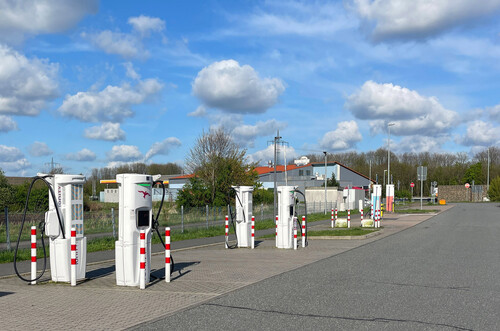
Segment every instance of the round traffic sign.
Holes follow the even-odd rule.
[[[412,189],[415,185],[412,181],[410,185],[412,187]]]
[[[469,188],[470,186],[469,182],[468,184],[467,182],[465,185],[466,188]]]

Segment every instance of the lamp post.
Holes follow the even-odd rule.
[[[391,123],[393,122],[387,124],[388,130],[388,168],[387,173],[388,178],[387,183],[390,184],[391,184],[390,169],[390,127],[395,125],[395,123]]]
[[[324,151],[323,152],[325,156],[325,185],[325,203],[324,212],[326,216],[327,206],[327,153],[328,152]]]

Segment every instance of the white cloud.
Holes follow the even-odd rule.
[[[352,4],[357,13],[364,21],[367,28],[372,29],[372,35],[375,40],[379,41],[393,39],[419,39],[431,37],[456,27],[481,19],[482,17],[489,16],[494,12],[500,9],[500,0],[484,0],[479,3],[475,0],[442,0],[438,1],[424,0],[403,1],[397,0],[353,0]]]
[[[0,162],[7,163],[11,162],[15,162],[24,158],[24,156],[22,152],[16,147],[11,147],[4,145],[0,145]]]
[[[249,154],[247,157],[248,162],[256,162],[260,165],[267,165],[269,160],[274,161],[274,145],[269,145],[266,149],[258,151],[252,154]],[[286,152],[286,157],[287,163],[292,160],[298,157],[299,155],[293,147],[287,146],[289,147],[283,146],[278,146],[278,159],[277,164],[284,164],[284,157]]]
[[[419,136],[412,136],[410,137],[405,137],[398,143],[394,143],[391,139],[391,151],[398,153],[419,153],[423,152],[436,153],[441,152],[441,145],[449,139],[445,138],[439,139],[433,137]]]
[[[34,143],[29,146],[28,151],[30,155],[35,157],[46,156],[53,154],[53,152],[48,146],[46,143],[42,142],[35,141]]]
[[[125,140],[125,133],[120,127],[120,123],[113,123],[107,122],[99,126],[95,126],[85,129],[84,134],[86,138],[99,140],[112,141]]]
[[[150,54],[144,49],[140,40],[134,35],[106,30],[95,34],[89,34],[83,33],[81,37],[87,38],[96,46],[108,54],[114,54],[119,55],[127,59],[136,58],[147,58]]]
[[[149,35],[150,31],[157,32],[162,32],[165,28],[165,21],[158,18],[150,17],[142,15],[136,17],[130,17],[127,22],[132,25],[134,29],[140,33],[144,36]]]
[[[67,95],[62,105],[58,110],[62,115],[75,118],[85,122],[122,122],[125,118],[133,116],[132,105],[143,103],[156,94],[162,89],[163,84],[154,78],[138,82],[134,87],[127,84],[120,86],[107,86],[104,90],[97,92],[92,91],[84,92],[79,92],[74,95]]]
[[[0,44],[0,114],[35,116],[47,105],[47,102],[57,97],[58,91],[58,85],[56,79],[58,68],[58,64],[51,64],[46,61],[35,58],[29,59],[23,55],[8,47]]]
[[[434,97],[428,98],[420,96],[416,91],[412,91],[403,87],[391,84],[379,84],[370,80],[364,83],[360,90],[348,97],[344,106],[349,110],[359,119],[384,119],[388,118],[396,120],[412,118],[426,113],[428,108],[442,108]]]
[[[264,121],[259,121],[254,125],[248,125],[244,124],[238,126],[233,129],[231,134],[235,142],[242,146],[253,147],[255,139],[260,136],[269,136],[273,134],[278,130],[283,129],[287,127],[287,123],[281,122],[276,121],[275,119]]]
[[[445,108],[441,105],[436,97],[425,97],[416,92],[403,87],[391,84],[379,84],[372,81],[368,81],[363,84],[360,90],[348,97],[345,106],[356,118],[364,120],[371,120],[370,125],[372,134],[383,132],[387,132],[387,123],[392,121],[395,125],[391,129],[391,133],[398,136],[419,135],[429,135],[436,136],[447,132],[458,124],[460,120],[458,114]]]
[[[279,79],[275,78],[265,78],[261,79],[252,67],[248,65],[240,66],[238,62],[234,60],[224,60],[219,62],[215,62],[200,71],[192,84],[192,88],[193,94],[197,97],[208,107],[214,108],[233,113],[262,113],[277,103],[279,97],[285,89],[283,82]]]
[[[327,132],[323,137],[320,142],[320,147],[329,151],[341,151],[350,149],[354,147],[356,143],[362,140],[362,136],[359,131],[358,124],[354,121],[344,121],[338,123],[336,129],[332,131]]]
[[[138,17],[130,17],[128,22],[133,28],[133,33],[125,33],[118,31],[105,30],[97,33],[82,33],[81,36],[86,39],[90,40],[92,44],[106,53],[119,55],[127,59],[137,58],[144,59],[149,57],[149,52],[144,49],[143,42],[145,38],[149,37],[151,32],[161,32],[165,27],[165,22],[158,18],[148,17],[142,15]]]
[[[86,148],[85,148],[75,153],[70,153],[66,155],[66,159],[71,160],[79,161],[83,162],[88,161],[94,161],[96,158],[96,154],[90,150]]]
[[[493,107],[486,109],[488,110],[490,119],[491,119],[499,123],[500,123],[500,104]]]
[[[76,25],[85,15],[97,13],[98,7],[98,0],[79,1],[63,0],[17,0],[13,1],[4,1],[0,2],[0,40],[16,43],[23,40],[26,35],[34,35],[44,33],[57,33],[62,32]]]
[[[492,125],[491,123],[478,120],[469,124],[467,128],[466,133],[462,138],[458,139],[458,142],[466,146],[488,146],[495,145],[500,143],[500,128]]]
[[[173,137],[169,137],[160,142],[156,142],[152,145],[150,149],[146,154],[145,159],[146,161],[152,158],[153,156],[158,155],[167,155],[174,148],[178,147],[182,145],[181,141],[177,138]]]
[[[31,163],[25,158],[23,158],[18,160],[10,162],[4,162],[0,161],[0,169],[1,169],[8,175],[16,175],[25,176],[26,174],[26,170],[31,168]]]
[[[193,117],[205,117],[207,113],[206,108],[205,106],[201,105],[199,106],[198,106],[196,110],[190,113],[188,113],[188,116]]]
[[[129,145],[114,145],[111,151],[107,153],[109,161],[130,162],[137,161],[142,158],[142,154],[139,150],[137,146]]]
[[[18,128],[17,124],[10,116],[0,115],[0,132],[6,132],[18,130]]]
[[[127,62],[123,64],[126,69],[126,76],[130,78],[135,80],[139,80],[141,78],[140,76],[135,70],[132,63],[131,62]]]

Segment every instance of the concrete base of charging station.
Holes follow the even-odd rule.
[[[275,240],[266,240],[256,239],[256,248],[224,249],[224,236],[218,244],[181,250],[175,250],[176,243],[172,242],[172,254],[176,265],[170,284],[161,279],[164,275],[164,254],[154,254],[151,259],[152,271],[152,280],[143,291],[136,287],[125,287],[116,285],[114,260],[87,265],[87,281],[80,282],[74,288],[67,284],[49,282],[51,272],[46,272],[38,285],[28,285],[14,276],[0,279],[0,293],[3,305],[9,308],[9,314],[2,314],[2,324],[12,329],[32,329],[34,325],[46,325],[49,320],[52,330],[83,329],[95,329],[97,320],[99,329],[124,329],[157,319],[200,304],[222,295],[265,279],[341,253],[359,246],[385,237],[415,225],[433,216],[431,215],[399,215],[396,220],[385,220],[383,231],[362,240],[313,240],[309,237],[309,244],[307,248],[289,249],[275,249]],[[47,307],[48,299],[50,307],[43,309],[33,309],[26,313],[26,306]],[[144,314],[144,307],[150,307],[152,302],[162,303]],[[315,225],[311,222],[308,229],[314,229]]]

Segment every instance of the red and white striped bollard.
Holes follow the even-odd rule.
[[[305,216],[302,216],[302,247],[305,248],[306,240],[305,234],[306,228],[306,220]]]
[[[145,289],[145,284],[146,272],[145,267],[146,269],[146,257],[145,236],[145,230],[140,230],[140,260],[139,281],[140,289]]]
[[[277,236],[278,238],[278,215],[276,215],[275,220],[276,226],[275,241],[276,246],[277,248],[278,241]]]
[[[165,280],[168,284],[171,280],[171,276],[170,272],[171,268],[171,252],[170,254],[171,246],[171,233],[170,227],[166,227],[165,230]]]
[[[294,250],[297,250],[297,219],[298,218],[294,217],[293,222],[293,235],[294,237],[293,242]]]
[[[335,228],[338,217],[338,210],[339,209],[335,208],[335,219],[334,226]]]
[[[34,280],[30,283],[33,285],[37,284],[36,283],[36,279],[35,281],[37,270],[37,248],[36,235],[37,229],[36,231],[36,226],[32,226],[31,229],[31,279]]]
[[[331,228],[334,228],[334,210],[332,207],[331,214]]]
[[[228,215],[226,215],[225,218],[225,247],[226,249],[229,248],[228,245],[229,226]]]
[[[350,222],[351,224],[350,220],[351,222],[350,213],[350,209],[348,209],[347,222],[347,227],[350,228]]]
[[[77,265],[76,252],[76,231],[75,227],[71,227],[71,237],[70,241],[71,249],[71,261],[70,276],[70,280],[71,286],[76,286],[76,269]]]
[[[252,216],[251,221],[251,249],[254,249],[255,245],[255,218],[256,217]]]
[[[360,220],[361,228],[363,225],[363,212],[361,212]]]

